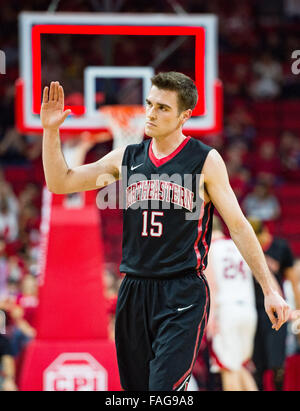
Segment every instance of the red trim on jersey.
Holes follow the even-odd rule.
[[[158,167],[164,164],[169,161],[173,158],[183,149],[190,139],[192,137],[188,136],[182,141],[182,142],[172,153],[165,157],[159,159],[157,158],[156,157],[153,152],[152,145],[153,140],[152,139],[149,145],[149,156],[152,163],[157,167]]]
[[[243,363],[242,366],[246,368],[247,367],[250,365],[251,367],[251,363],[252,359],[250,358],[246,359]]]
[[[213,360],[220,369],[225,371],[229,371],[229,369],[225,366],[224,365],[219,359],[217,355],[214,351],[211,345],[209,352],[210,350],[210,354]]]
[[[201,261],[201,255],[198,247],[198,243],[202,232],[202,223],[204,212],[205,206],[205,202],[203,201],[202,205],[198,222],[198,234],[196,240],[194,244],[194,249],[196,254],[197,260],[196,270],[197,269],[198,269],[200,265]]]
[[[189,368],[185,373],[173,386],[173,390],[176,390],[185,379],[191,372],[193,368],[196,358],[198,350],[197,350],[199,342],[201,332],[201,328],[203,321],[204,317],[205,319],[205,326],[206,328],[207,318],[207,311],[208,297],[207,286],[203,278],[201,277],[203,282],[205,286],[206,294],[206,300],[203,315],[199,324],[197,334],[196,341],[194,349],[193,358],[191,364]],[[203,334],[204,336],[204,333],[205,329],[204,329]]]
[[[204,260],[206,256],[208,253],[209,248],[207,243],[206,240],[206,234],[208,229],[208,225],[210,221],[211,215],[210,216],[211,205],[212,203],[210,202],[208,210],[208,217],[204,234],[202,241],[203,245],[204,245],[205,249],[206,250],[202,260],[202,270],[205,270],[206,266],[204,264]]]

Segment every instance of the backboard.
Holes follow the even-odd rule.
[[[145,96],[150,88],[150,78],[155,73],[168,70],[181,71],[193,78],[197,86],[199,99],[191,119],[187,122],[184,130],[185,134],[196,135],[220,131],[222,124],[222,85],[218,79],[217,56],[217,18],[213,15],[179,15],[82,13],[34,13],[24,12],[19,15],[20,51],[20,78],[17,83],[16,92],[16,116],[17,126],[22,133],[42,132],[39,116],[43,86],[57,80],[64,86],[66,107],[73,111],[61,127],[61,133],[78,134],[85,130],[96,132],[107,129],[107,124],[97,108],[103,104],[122,104],[115,96],[126,95],[125,88],[136,91],[136,100],[131,104],[144,104]],[[122,44],[115,58],[122,53],[123,59],[111,65],[108,58],[107,44],[112,47],[116,44]],[[93,43],[94,57],[85,51]],[[107,101],[108,89],[114,101]],[[106,46],[106,57],[102,57]]]

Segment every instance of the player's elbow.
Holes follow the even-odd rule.
[[[47,187],[50,192],[54,194],[66,194],[62,188],[60,187],[54,186],[56,185],[51,185],[47,184]]]
[[[68,192],[66,188],[63,184],[53,183],[46,182],[47,187],[50,192],[54,194],[68,194]]]
[[[228,226],[231,236],[237,235],[244,231],[245,230],[249,229],[251,227],[248,221],[244,215],[240,215],[233,219]]]
[[[46,178],[46,184],[49,191],[54,194],[68,194],[71,192],[68,188],[67,184],[67,180],[69,172],[69,169],[64,178],[63,176],[60,180],[54,179],[56,180],[48,181]]]

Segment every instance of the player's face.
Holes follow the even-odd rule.
[[[181,113],[179,113],[177,97],[177,92],[173,91],[160,89],[153,85],[146,101],[146,116],[145,133],[150,137],[157,138],[167,136],[181,129],[183,124],[190,115],[191,110],[187,110]]]

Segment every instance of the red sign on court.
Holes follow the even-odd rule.
[[[54,362],[44,371],[44,391],[107,391],[107,371],[95,358],[88,353],[65,353],[58,356]]]

